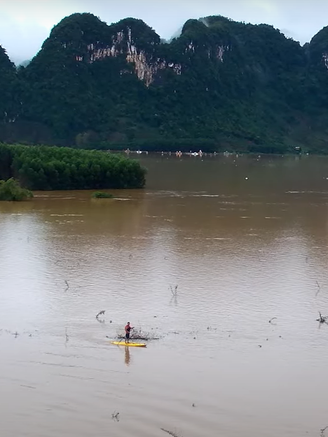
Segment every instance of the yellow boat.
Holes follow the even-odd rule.
[[[144,343],[134,343],[128,342],[128,343],[120,341],[114,341],[110,344],[121,346],[132,347],[146,347],[146,344]]]

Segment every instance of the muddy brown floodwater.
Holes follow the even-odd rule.
[[[312,157],[182,157],[141,156],[140,160],[149,169],[145,190],[114,192],[118,200],[92,200],[89,192],[42,192],[29,202],[0,204],[0,389],[0,435],[4,437],[166,437],[166,430],[180,437],[281,437],[320,436],[320,430],[328,425],[328,326],[317,324],[318,311],[328,316],[328,159]],[[112,346],[109,341],[122,331],[127,321],[161,339],[150,342],[145,350]],[[94,317],[101,310],[106,310],[105,317]],[[172,295],[170,288],[177,286],[177,296]]]

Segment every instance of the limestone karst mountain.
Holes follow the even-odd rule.
[[[239,23],[220,16],[186,21],[180,36],[168,43],[162,42],[156,32],[140,20],[128,18],[110,26],[91,14],[72,14],[55,26],[39,52],[26,67],[15,68],[1,47],[0,52],[0,92],[3,97],[0,103],[0,140],[72,145],[97,148],[134,146],[160,150],[164,148],[185,149],[198,145],[204,149],[215,150],[231,149],[246,151],[276,152],[293,151],[297,147],[324,153],[326,149],[328,105],[327,104],[328,32],[325,28],[303,47],[271,26]]]

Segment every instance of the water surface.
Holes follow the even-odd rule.
[[[140,155],[140,159],[148,169],[147,187],[143,190],[114,192],[118,200],[91,200],[91,192],[38,192],[33,202],[0,203],[0,346],[2,351],[0,364],[1,410],[0,434],[7,437],[79,437],[104,436],[165,437],[165,429],[181,437],[317,436],[328,423],[327,392],[328,326],[317,324],[318,310],[328,316],[327,239],[328,159],[312,157],[223,157],[183,158]],[[156,337],[145,349],[128,349],[110,346],[110,339],[121,333],[127,321]],[[94,315],[104,309],[107,313],[97,321]],[[170,292],[177,285],[177,297]]]

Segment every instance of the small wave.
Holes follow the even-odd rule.
[[[225,237],[206,237],[205,240],[213,240],[222,241],[231,240],[231,238]]]
[[[267,219],[278,220],[282,218],[280,217],[270,216],[266,216],[265,219]]]
[[[291,191],[287,191],[286,194],[316,194],[327,195],[328,193],[328,192],[324,191],[305,191],[289,190]]]
[[[81,214],[52,214],[49,216],[56,217],[82,217],[85,215]]]
[[[199,197],[212,198],[216,198],[220,197],[220,195],[214,194],[191,194],[190,197]]]

